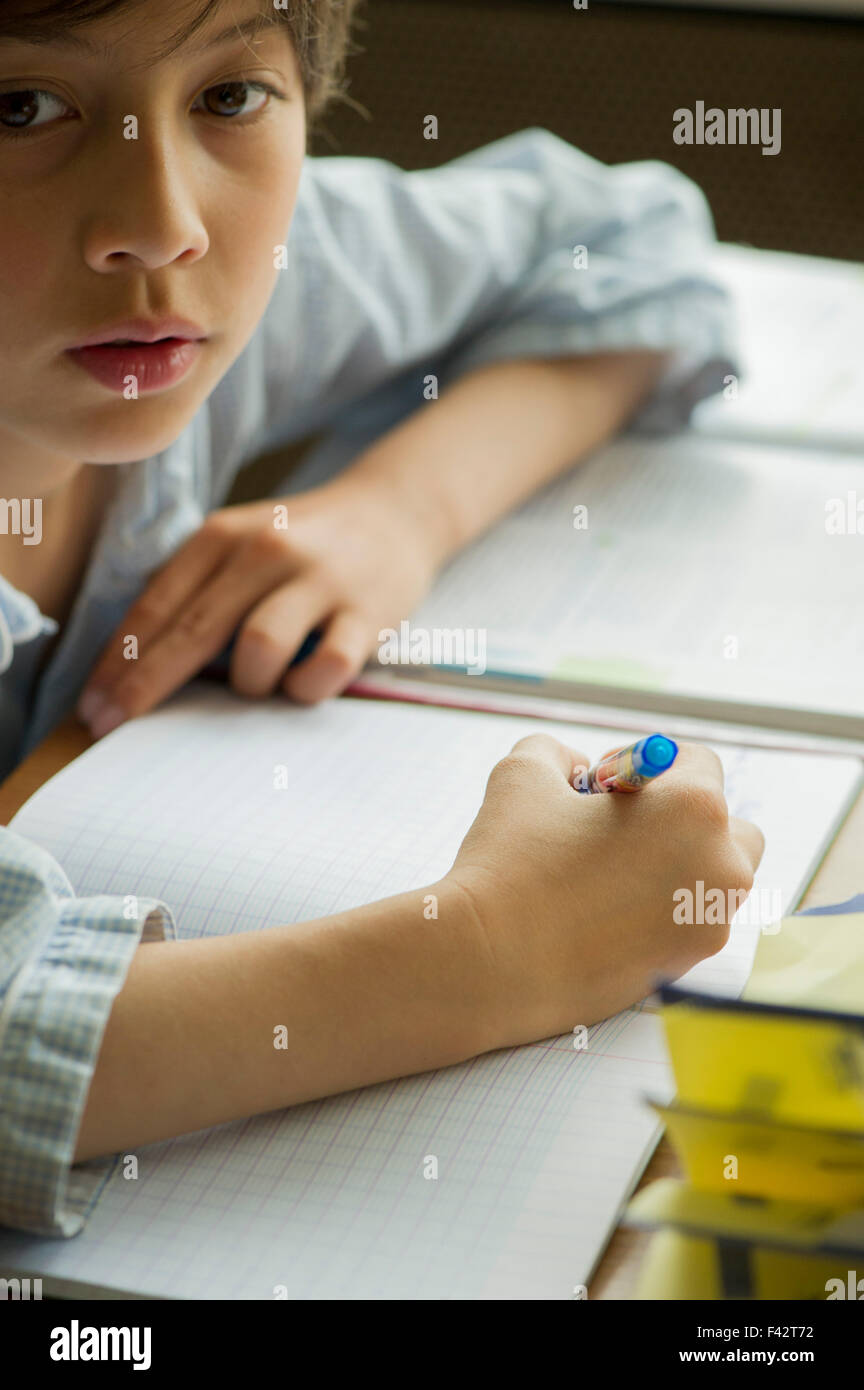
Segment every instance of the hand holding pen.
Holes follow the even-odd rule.
[[[574,778],[573,784],[576,790],[587,793],[640,790],[672,766],[678,754],[678,747],[672,739],[659,734],[652,734],[629,746],[610,750],[586,772],[581,768]]]

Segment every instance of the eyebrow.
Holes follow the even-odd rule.
[[[247,37],[253,38],[268,30],[286,27],[275,13],[262,12],[241,23],[231,24],[219,33],[201,43],[191,46],[184,44],[183,51],[190,56],[205,52],[232,39]],[[114,51],[111,45],[98,42],[72,32],[51,35],[50,39],[31,41],[50,47],[66,48],[96,58],[110,58]]]

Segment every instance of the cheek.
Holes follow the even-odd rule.
[[[274,246],[287,236],[304,163],[305,127],[282,127],[259,141],[238,142],[238,150],[229,156],[223,149],[223,165],[208,197],[209,211],[235,236],[240,237],[248,244],[269,244],[271,262]]]
[[[16,305],[24,305],[38,295],[39,291],[52,277],[52,268],[56,263],[57,253],[56,238],[53,234],[50,220],[42,216],[25,219],[20,216],[9,216],[7,212],[0,219],[0,301],[3,307],[3,319],[9,314],[14,315]]]
[[[282,258],[280,252],[288,238],[296,201],[302,162],[289,159],[283,154],[246,170],[236,201],[222,199],[212,208],[212,220],[208,219],[212,246],[220,245],[219,258],[239,295],[238,308],[244,304],[254,313],[253,302],[269,296]]]

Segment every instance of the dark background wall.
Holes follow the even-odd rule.
[[[589,0],[589,10],[574,11],[570,0],[367,0],[356,39],[362,50],[350,59],[351,97],[367,109],[368,116],[341,104],[333,109],[309,146],[312,154],[380,155],[410,169],[437,164],[513,131],[532,125],[544,126],[608,163],[655,157],[673,163],[697,181],[711,200],[720,239],[848,259],[864,258],[864,22],[724,10],[690,10]],[[679,107],[694,108],[697,100],[722,108],[781,108],[783,150],[774,158],[751,146],[677,146],[672,139],[672,112]],[[439,140],[423,139],[423,117],[438,116]]]

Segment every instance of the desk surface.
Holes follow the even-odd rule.
[[[28,797],[52,775],[88,747],[91,743],[87,730],[71,717],[35,750],[0,787],[0,824],[6,824]],[[862,890],[864,874],[861,849],[864,844],[864,796],[862,792],[802,901],[808,906],[843,900]],[[631,1297],[642,1258],[649,1238],[648,1234],[619,1227],[613,1235],[589,1288],[591,1299],[625,1299]],[[675,1175],[680,1172],[671,1145],[662,1139],[638,1187],[661,1177]]]

